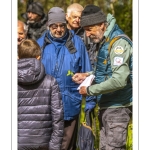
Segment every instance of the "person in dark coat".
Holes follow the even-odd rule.
[[[28,27],[27,37],[28,39],[32,39],[36,40],[42,36],[43,34],[47,29],[47,16],[44,12],[44,10],[42,4],[39,2],[33,2],[33,0],[29,0],[27,6],[26,12],[21,15],[25,20],[25,22]]]
[[[61,94],[56,79],[50,75],[46,75],[45,72],[44,67],[40,60],[40,52],[41,54],[40,48],[36,41],[30,39],[26,39],[19,45],[18,50],[18,58],[19,56],[18,63],[18,150],[56,150],[60,150],[61,145],[64,131],[64,119],[63,121],[64,114]]]

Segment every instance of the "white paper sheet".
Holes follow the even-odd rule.
[[[85,80],[81,83],[77,89],[78,90],[79,90],[81,86],[86,86],[86,87],[91,85],[92,82],[95,77],[93,74],[85,78]]]

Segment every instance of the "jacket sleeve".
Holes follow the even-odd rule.
[[[82,51],[82,58],[81,56],[82,60],[82,67],[81,72],[84,72],[82,73],[87,72],[91,72],[92,70],[92,66],[91,66],[89,57],[85,46],[83,46]],[[92,110],[96,105],[96,96],[87,96],[86,99],[85,111],[90,110]]]
[[[51,138],[49,144],[49,150],[60,150],[61,145],[63,136],[64,124],[64,113],[63,109],[62,98],[60,92],[59,87],[55,78],[52,78],[51,93],[51,105],[52,121],[52,131]]]
[[[113,45],[110,53],[110,57],[112,72],[112,77],[109,78],[103,82],[102,82],[98,84],[94,84],[94,85],[88,87],[88,91],[87,89],[89,95],[96,95],[103,94],[116,91],[117,90],[124,88],[127,84],[127,83],[129,76],[130,72],[129,65],[129,61],[132,54],[132,48],[129,43],[126,40],[122,39],[118,39]]]

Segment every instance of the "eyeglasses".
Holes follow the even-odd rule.
[[[67,24],[62,24],[56,25],[58,24],[53,24],[49,26],[53,29],[58,29],[56,28],[60,27],[60,29],[65,29],[66,25]]]

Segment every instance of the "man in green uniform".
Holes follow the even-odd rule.
[[[95,74],[95,83],[88,87],[84,86],[80,87],[79,93],[85,96],[88,95],[93,95],[97,96],[97,99],[100,110],[99,109],[100,132],[100,150],[126,150],[126,143],[127,129],[129,121],[132,116],[132,42],[124,33],[119,27],[116,23],[111,24],[111,21],[109,22],[106,21],[109,16],[112,17],[109,13],[106,18],[105,15],[98,6],[92,5],[87,5],[82,12],[81,17],[81,25],[86,32],[86,36],[87,36],[95,43],[99,43],[99,48],[97,52],[97,58],[94,72],[76,73],[72,78],[74,82],[78,83],[82,83],[85,78],[91,74]]]

